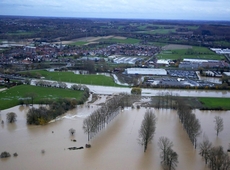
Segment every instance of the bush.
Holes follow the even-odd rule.
[[[52,102],[49,106],[49,109],[48,109],[44,107],[39,107],[38,109],[34,108],[32,108],[28,111],[27,116],[27,122],[28,124],[43,125],[47,124],[50,121],[63,114],[67,111],[76,107],[77,102],[76,99],[73,99],[61,98],[56,101]]]
[[[133,89],[132,87],[131,94],[141,95],[142,89],[138,87],[134,87]]]
[[[8,114],[7,112],[7,121],[10,123],[14,123],[16,120],[17,115],[13,112],[9,112]]]
[[[0,156],[2,157],[0,158],[4,158],[11,157],[10,153],[9,153],[5,151],[6,152],[2,152]]]

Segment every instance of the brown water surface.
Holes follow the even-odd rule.
[[[178,153],[179,157],[178,170],[204,170],[208,169],[202,159],[199,155],[199,151],[195,149],[191,143],[178,118],[176,111],[163,109],[157,110],[153,110],[157,117],[156,132],[153,140],[149,145],[146,153],[143,152],[143,147],[138,142],[138,133],[146,108],[136,109],[126,108],[104,129],[97,134],[90,142],[93,148],[71,151],[66,148],[74,146],[78,147],[83,146],[87,143],[87,135],[83,133],[82,125],[84,118],[88,116],[94,110],[100,106],[90,105],[90,107],[86,106],[79,106],[75,109],[68,112],[62,117],[45,126],[30,126],[26,125],[26,114],[28,107],[22,106],[18,106],[5,110],[1,111],[1,119],[6,122],[0,128],[0,152],[6,151],[12,154],[17,152],[19,157],[12,157],[5,159],[0,159],[0,170],[25,170],[29,169],[38,170],[48,169],[63,170],[63,169],[70,170],[76,169],[87,170],[143,170],[162,169],[160,162],[160,151],[157,145],[158,140],[162,136],[168,137],[174,144],[173,149]],[[208,137],[211,142],[216,145],[222,145],[226,150],[230,141],[230,137],[228,129],[230,129],[230,111],[220,112],[204,111],[194,110],[202,125],[203,134],[199,137],[198,141],[201,141],[204,135]],[[219,115],[224,118],[224,131],[219,134],[219,137],[216,137],[213,120],[215,115]],[[17,120],[14,124],[8,124],[5,120],[7,113],[13,111],[18,115]],[[70,136],[69,131],[70,127],[76,129],[75,136]],[[40,153],[42,149],[46,150],[44,154]],[[75,138],[77,142],[70,141]]]

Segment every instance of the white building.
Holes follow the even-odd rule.
[[[167,71],[165,69],[161,69],[145,68],[127,68],[125,72],[128,74],[134,74],[138,75],[136,74],[145,75],[154,75],[165,76],[167,75]]]
[[[214,48],[210,48],[210,49],[218,54],[230,54],[230,49],[227,48],[227,49]]]

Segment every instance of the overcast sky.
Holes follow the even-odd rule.
[[[201,20],[230,20],[230,0],[0,0],[0,15],[10,15],[33,16],[45,16],[68,17],[81,17],[104,18],[115,18],[158,19],[178,19]]]

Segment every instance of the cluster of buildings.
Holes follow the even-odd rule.
[[[226,54],[230,55],[230,49],[226,48],[228,49],[215,48],[211,48],[209,49],[217,53],[218,54]]]
[[[208,68],[228,68],[230,67],[229,63],[225,62],[227,61],[217,60],[210,60],[194,59],[185,59],[179,64],[179,68],[184,69],[191,69]]]
[[[106,57],[115,55],[132,56],[138,56],[135,58],[130,57],[129,59],[125,58],[121,59],[115,59],[114,62],[117,63],[122,63],[120,62],[129,63],[135,63],[135,62],[140,60],[139,56],[152,56],[159,52],[160,48],[153,46],[136,45],[116,44],[101,48],[91,49],[86,48],[82,47],[74,47],[62,45],[61,43],[59,44],[41,43],[41,44],[34,46],[18,46],[13,48],[6,53],[2,54],[1,59],[0,57],[0,62],[10,63],[15,62],[19,62],[20,59],[33,62],[38,61],[36,62],[45,61],[57,61],[57,56],[64,57],[61,59],[64,63],[65,61],[65,56],[104,56]]]

